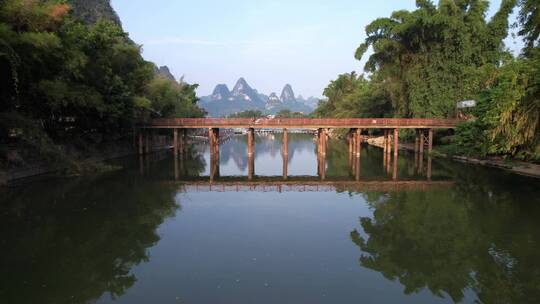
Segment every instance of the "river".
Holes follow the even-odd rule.
[[[305,134],[289,134],[289,159],[283,163],[280,135],[257,135],[253,168],[248,162],[245,136],[239,134],[222,144],[218,168],[212,168],[209,150],[205,145],[194,145],[181,157],[174,158],[170,151],[154,154],[148,157],[117,160],[125,169],[93,177],[67,179],[51,177],[23,183],[0,191],[1,262],[0,297],[2,303],[400,303],[540,303],[540,181],[494,169],[458,163],[441,159],[422,159],[422,166],[412,153],[401,152],[395,170],[385,164],[382,149],[363,146],[359,161],[349,158],[346,142],[330,140],[322,171],[313,136]]]

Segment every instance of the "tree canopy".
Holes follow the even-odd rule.
[[[489,22],[485,17],[489,2],[480,0],[456,1],[443,0],[436,6],[430,1],[417,1],[417,9],[413,11],[395,11],[389,18],[380,18],[369,24],[366,28],[367,37],[357,50],[355,56],[360,60],[370,46],[373,50],[365,66],[366,71],[379,74],[397,116],[408,117],[449,117],[454,114],[456,102],[474,97],[483,84],[480,67],[497,66],[504,52],[503,39],[507,36],[509,23],[508,17],[515,5],[516,0],[503,0],[499,10]]]
[[[6,156],[5,144],[16,141],[21,152],[24,147],[48,153],[29,153],[60,158],[62,147],[68,145],[80,150],[87,146],[120,139],[130,134],[137,123],[153,115],[198,117],[204,114],[196,105],[195,86],[161,78],[156,75],[154,65],[141,57],[141,46],[134,44],[119,25],[112,21],[101,19],[94,23],[86,24],[73,17],[71,7],[63,1],[49,0],[5,0],[0,3],[0,117],[0,140],[3,144],[0,154],[4,160]]]
[[[320,117],[405,117],[410,118],[455,117],[457,101],[474,99],[478,101],[478,106],[474,111],[475,120],[463,124],[456,132],[453,151],[462,154],[491,155],[510,155],[528,159],[540,159],[540,84],[538,67],[540,62],[539,40],[540,34],[540,7],[537,0],[503,0],[497,12],[488,21],[487,14],[490,2],[483,0],[440,0],[437,4],[427,0],[418,0],[414,11],[401,10],[393,12],[390,17],[378,18],[365,27],[366,38],[356,50],[355,57],[359,60],[369,53],[365,67],[366,75],[359,75],[354,72],[340,75],[328,85],[324,92],[326,99],[320,103],[313,115]],[[506,48],[503,41],[508,35],[510,25],[509,16],[519,4],[518,32],[525,42],[525,47],[521,56],[515,58]]]

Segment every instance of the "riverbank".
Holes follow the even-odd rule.
[[[460,162],[480,165],[484,166],[497,168],[518,174],[533,177],[540,178],[540,165],[530,163],[516,160],[507,160],[500,158],[491,157],[482,159],[464,156],[454,155],[448,155],[437,150],[437,146],[433,146],[433,156],[440,157],[449,158]],[[377,137],[375,138],[371,138],[367,140],[368,144],[381,148],[383,148],[383,137]],[[399,143],[399,149],[405,150],[414,151],[414,143]]]
[[[86,155],[79,157],[71,162],[59,167],[58,164],[52,165],[45,162],[36,162],[26,163],[6,169],[0,168],[0,187],[9,185],[25,179],[29,179],[45,175],[76,176],[89,175],[118,169],[114,166],[110,166],[105,162],[138,154],[138,149],[130,142],[124,142],[120,144],[111,144],[101,150],[97,149]],[[166,136],[156,136],[151,151],[152,153],[173,148],[167,140]]]

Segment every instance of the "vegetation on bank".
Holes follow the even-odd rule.
[[[256,118],[265,117],[265,115],[259,110],[246,110],[244,111],[235,113],[228,116],[226,117],[229,118]]]
[[[94,23],[84,23],[73,17],[70,5],[61,0],[6,0],[0,2],[0,134],[0,161],[4,166],[44,161],[64,166],[68,163],[84,157],[89,148],[116,143],[132,143],[133,130],[137,124],[153,116],[167,116],[200,117],[205,114],[196,105],[195,86],[157,76],[154,64],[143,59],[140,46],[134,43],[116,22],[102,19]]]
[[[228,116],[226,117],[229,118],[260,118],[267,117],[268,115],[259,110],[247,110],[241,112],[235,113]],[[283,109],[274,115],[275,118],[300,118],[309,117],[309,115],[306,115],[300,112],[294,112],[288,109]]]
[[[450,145],[447,150],[454,153],[480,156],[493,155],[505,155],[532,160],[540,160],[540,52],[539,45],[540,23],[540,4],[534,0],[503,0],[499,9],[489,21],[485,18],[490,2],[479,0],[441,0],[436,6],[431,0],[417,1],[417,9],[413,11],[396,11],[388,18],[379,18],[366,27],[367,38],[357,49],[355,56],[358,60],[362,59],[370,47],[373,51],[367,61],[365,68],[367,75],[358,75],[354,72],[340,75],[323,91],[327,99],[321,102],[314,115],[318,117],[408,117],[413,118],[456,117],[456,102],[473,99],[479,103],[472,113],[474,118],[457,128],[455,135],[445,139]],[[519,6],[519,34],[527,44],[520,56],[515,57],[504,47],[503,39],[509,34],[509,15]]]

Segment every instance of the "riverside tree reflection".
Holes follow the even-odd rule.
[[[114,298],[123,295],[138,279],[130,272],[133,266],[149,260],[148,249],[156,245],[160,238],[156,231],[166,218],[173,216],[181,206],[175,200],[177,188],[140,175],[138,168],[128,171],[121,171],[94,178],[84,178],[68,181],[49,180],[28,186],[17,187],[2,195],[0,202],[3,207],[0,216],[1,239],[0,264],[2,271],[0,275],[0,297],[4,303],[86,303],[94,301],[107,294]],[[159,167],[170,168],[169,161],[152,163],[146,173],[167,171]],[[200,159],[192,160],[186,169],[192,172],[205,167],[200,163]]]
[[[458,184],[452,192],[434,189],[426,192],[410,191],[367,196],[373,209],[373,217],[364,217],[360,219],[362,230],[351,231],[351,239],[363,252],[359,261],[362,266],[380,272],[386,279],[399,281],[404,287],[404,294],[416,293],[426,288],[439,297],[449,296],[454,302],[463,301],[468,291],[474,293],[479,303],[531,303],[532,299],[540,299],[540,223],[529,214],[538,214],[538,206],[530,205],[530,198],[539,197],[538,189],[523,188],[519,198],[508,199],[509,193],[499,192],[497,184],[505,181],[487,181],[483,184],[491,185],[481,189],[470,189],[469,184]]]

